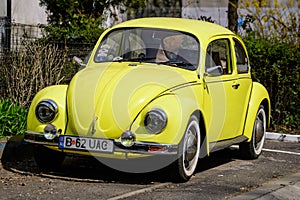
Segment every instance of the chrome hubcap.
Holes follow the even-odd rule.
[[[260,154],[262,150],[265,137],[266,125],[266,117],[264,109],[260,109],[257,115],[256,122],[255,120],[254,133],[256,135],[253,135],[254,137],[253,143],[255,151],[255,153],[259,155]]]
[[[263,137],[265,132],[264,127],[264,125],[262,120],[258,118],[256,121],[256,125],[255,129],[256,133],[256,139],[255,137],[256,143],[257,144],[261,141]]]
[[[186,147],[185,154],[185,158],[184,163],[185,161],[185,166],[188,168],[190,164],[190,162],[194,159],[197,152],[197,140],[196,136],[191,132],[193,131],[189,131],[188,136],[186,140]]]
[[[200,149],[200,131],[199,126],[197,121],[192,121],[189,125],[185,134],[183,145],[183,161],[182,159],[184,171],[187,176],[191,176],[194,172],[197,165]]]

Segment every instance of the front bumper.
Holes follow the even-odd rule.
[[[129,147],[127,147],[123,146],[119,140],[116,139],[113,141],[114,145],[114,152],[127,153],[139,154],[158,155],[176,155],[178,151],[178,145],[168,144],[153,143],[143,142],[135,142],[133,146]],[[26,131],[24,135],[24,141],[30,143],[34,144],[50,146],[55,147],[58,149],[59,137],[58,136],[53,139],[54,140],[49,140],[44,137],[44,133],[30,131]],[[59,149],[63,151],[65,150],[63,149]]]

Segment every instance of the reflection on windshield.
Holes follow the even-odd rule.
[[[147,62],[168,65],[193,70],[197,68],[199,57],[199,43],[196,38],[189,34],[183,33],[182,32],[159,29],[139,28],[132,28],[130,29],[119,29],[110,33],[103,39],[98,48],[94,58],[95,62],[119,62],[126,61]]]

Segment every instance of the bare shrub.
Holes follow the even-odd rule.
[[[299,21],[300,17],[299,10],[299,1],[293,0],[282,1],[274,0],[276,1],[266,0],[241,0],[239,4],[240,7],[239,12],[239,16],[244,17],[244,22],[245,28],[247,25],[247,31],[255,32],[256,35],[263,38],[270,39],[276,38],[282,42],[293,43],[299,43],[299,30],[300,26]]]
[[[67,52],[59,50],[57,46],[51,44],[33,43],[25,43],[24,47],[12,53],[3,66],[2,71],[6,88],[6,97],[12,101],[18,103],[23,106],[29,106],[34,95],[40,90],[47,86],[51,85],[60,84],[64,79],[62,73],[65,63],[67,59]]]

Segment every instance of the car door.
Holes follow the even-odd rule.
[[[251,93],[252,85],[252,81],[251,77],[249,61],[248,56],[246,52],[245,46],[243,44],[241,40],[234,36],[231,41],[233,52],[233,65],[237,78],[232,86],[231,94],[233,95],[235,104],[234,106],[233,113],[236,113],[235,117],[233,118],[235,123],[239,124],[234,131],[239,135],[243,134],[244,125],[246,118],[246,114],[249,107],[249,101]]]
[[[236,55],[241,56],[242,54],[239,47],[235,48],[235,40],[228,36],[223,37],[217,37],[210,42],[206,49],[205,75],[204,80],[205,84],[204,101],[204,109],[207,114],[208,112],[208,138],[210,142],[216,142],[233,138],[242,135],[243,126],[245,119],[246,110],[250,92],[249,87],[251,86],[248,78],[249,74],[244,71],[239,75],[237,68],[237,61],[241,60],[236,58]],[[244,65],[240,68],[250,68],[243,66],[249,64],[244,62]]]

